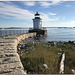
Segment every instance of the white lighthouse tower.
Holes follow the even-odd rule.
[[[35,15],[35,18],[33,20],[33,29],[41,29],[42,27],[42,19],[40,18],[40,14],[38,14],[38,11]]]
[[[33,20],[33,29],[29,29],[29,33],[31,33],[35,32],[37,37],[40,36],[47,35],[47,30],[43,28],[42,27],[42,19],[40,18],[40,14],[38,14],[38,11],[35,15],[35,18]]]

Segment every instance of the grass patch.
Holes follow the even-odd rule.
[[[27,45],[27,48],[26,49],[34,47],[35,48],[31,49],[28,53],[22,53],[21,56],[21,60],[23,64],[25,70],[26,70],[32,74],[34,73],[37,74],[45,74],[54,73],[58,73],[58,66],[59,54],[58,56],[59,49],[57,48],[58,49],[51,47],[49,47],[43,43],[38,44],[40,43],[35,43],[33,44],[29,42]],[[47,64],[48,68],[49,69],[45,69],[43,66],[43,64]]]
[[[60,49],[65,52],[66,56],[65,63],[65,74],[69,73],[70,74],[73,72],[70,70],[75,69],[75,54],[74,56],[75,52],[75,46],[70,44],[66,44],[68,45],[64,44],[62,45],[58,44],[55,46],[48,46],[45,42],[39,43],[41,42],[36,42],[34,43],[30,42],[28,43],[27,44],[24,50],[25,51],[21,54],[20,58],[21,56],[21,60],[23,64],[25,71],[26,69],[28,73],[33,74],[58,74],[59,72],[59,64],[60,56],[61,55],[57,54],[61,52]],[[43,64],[47,64],[48,68],[47,69],[43,67]]]

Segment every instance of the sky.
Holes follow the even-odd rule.
[[[42,18],[42,27],[75,27],[75,1],[63,1],[57,0],[59,1],[0,1],[0,27],[33,27],[33,20],[32,20],[35,16],[33,15],[37,12],[39,13],[41,18]]]

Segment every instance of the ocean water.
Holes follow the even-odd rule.
[[[37,40],[41,41],[45,41],[43,42],[50,41],[67,41],[72,40],[70,41],[75,41],[75,28],[46,28],[47,30],[47,36],[45,36],[37,38],[32,38],[25,40],[28,41],[39,41]]]
[[[75,41],[75,28],[46,28],[47,30],[47,36],[45,36],[37,38],[30,38],[25,41],[39,41],[37,40],[42,41],[69,41],[70,40]],[[26,29],[0,29],[0,36],[10,35],[17,34],[27,33],[28,32],[28,28],[24,28]]]
[[[71,40],[74,41],[75,39],[75,28],[47,28],[47,32],[48,31],[46,38],[45,36],[46,39],[44,40],[49,41],[67,41]]]

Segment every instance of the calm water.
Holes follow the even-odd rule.
[[[31,38],[26,41],[30,41],[39,40],[42,41],[67,41],[71,40],[74,41],[75,39],[75,28],[47,28],[47,36],[45,36],[38,38]]]
[[[31,38],[26,41],[34,41],[34,40],[40,40],[40,41],[69,41],[69,40],[72,40],[73,41],[75,40],[75,28],[46,28],[47,29],[47,36],[44,36],[39,38]],[[13,29],[11,29],[10,30],[8,29],[5,31],[5,30],[0,30],[0,35],[4,34],[3,35],[6,35],[6,34],[21,34],[21,33],[26,33],[28,29],[15,29],[13,30]],[[2,31],[4,31],[3,33],[1,33]],[[7,31],[7,32],[6,32]]]

